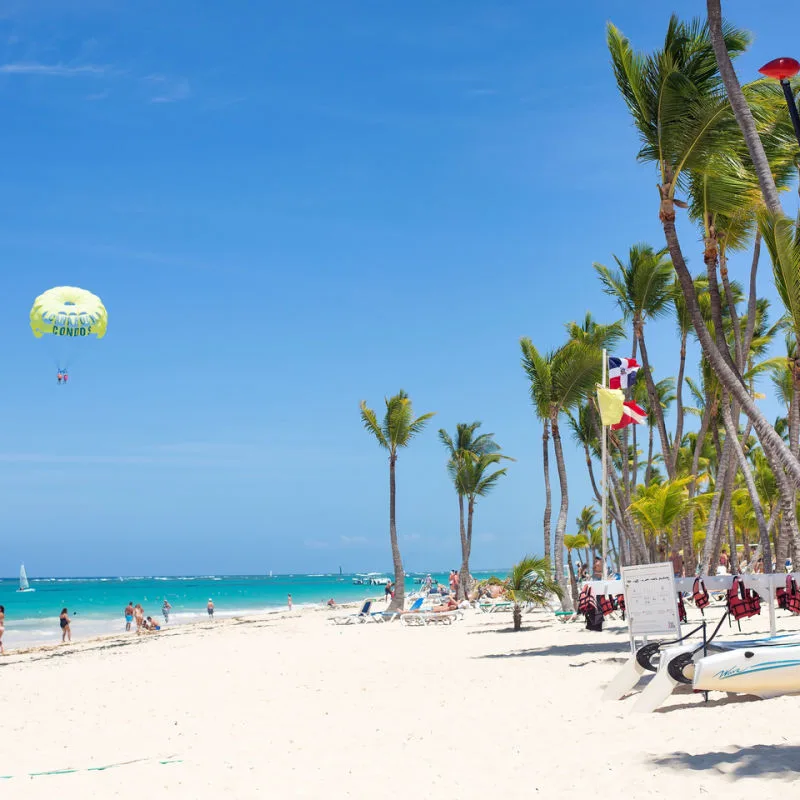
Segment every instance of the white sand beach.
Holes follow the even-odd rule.
[[[629,648],[624,623],[612,622],[602,634],[586,632],[581,623],[562,625],[543,612],[524,615],[524,630],[511,633],[511,614],[468,612],[463,620],[450,626],[405,627],[398,623],[334,626],[327,610],[310,610],[300,613],[181,627],[150,636],[115,637],[6,655],[0,662],[3,736],[0,789],[3,797],[194,798],[371,798],[385,796],[481,798],[577,797],[682,798],[694,796],[781,798],[800,774],[800,736],[796,732],[798,697],[762,701],[713,695],[709,704],[690,692],[677,693],[657,714],[629,715],[633,697],[611,704],[601,702],[602,689],[618,669]]]

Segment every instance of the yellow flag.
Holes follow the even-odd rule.
[[[624,412],[624,408],[623,404],[625,396],[623,392],[619,389],[607,389],[597,384],[597,399],[601,417],[602,425],[607,426],[616,424],[622,419]]]

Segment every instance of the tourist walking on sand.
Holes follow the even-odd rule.
[[[3,605],[0,605],[0,655],[4,655],[4,649],[2,640],[4,632],[5,616],[5,610]]]
[[[290,611],[292,611],[293,604],[292,597],[291,593],[289,593],[287,597],[287,603],[289,612]]]
[[[60,626],[62,630],[62,644],[66,641],[71,641],[71,632],[70,625],[71,621],[68,615],[68,608],[63,608],[60,615]]]
[[[162,613],[166,624],[168,624],[170,611],[172,606],[165,597],[162,606]]]
[[[210,620],[213,620],[214,614],[214,605],[213,601],[210,597],[207,604],[207,612]]]
[[[130,600],[124,611],[124,613],[126,624],[125,631],[128,632],[131,630],[131,625],[133,621],[134,615],[134,610],[132,602]]]

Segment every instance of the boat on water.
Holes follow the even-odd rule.
[[[36,590],[30,587],[25,568],[23,563],[20,568],[19,585],[18,592],[33,592]]]

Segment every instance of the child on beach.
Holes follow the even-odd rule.
[[[60,626],[62,630],[62,644],[66,641],[71,641],[70,619],[68,615],[68,609],[63,607],[60,617]]]
[[[128,604],[124,610],[124,614],[126,623],[125,631],[128,632],[131,630],[131,625],[133,621],[134,615],[134,608],[131,600]]]

